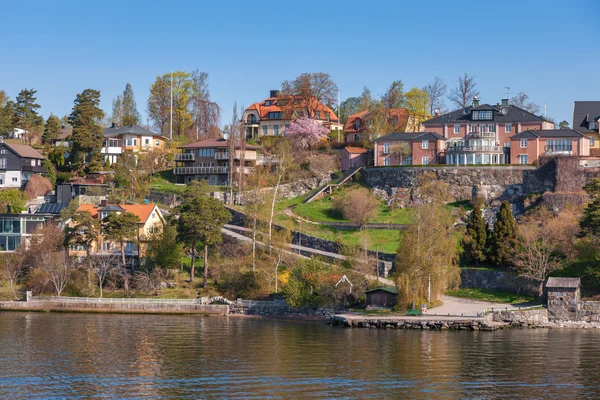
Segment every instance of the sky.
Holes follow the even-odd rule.
[[[406,89],[424,86],[436,76],[443,78],[449,90],[456,85],[457,77],[466,72],[475,76],[482,103],[495,104],[505,97],[507,85],[511,95],[525,91],[539,105],[547,104],[547,116],[572,123],[573,100],[600,100],[600,17],[600,0],[547,1],[503,0],[492,2],[418,1],[259,1],[111,1],[5,1],[0,7],[2,30],[0,37],[0,86],[12,99],[22,88],[35,88],[43,116],[70,114],[76,94],[88,88],[100,90],[103,110],[110,114],[112,99],[122,92],[127,82],[132,84],[139,110],[146,122],[146,103],[150,86],[158,76],[173,70],[191,71],[197,69],[208,73],[211,98],[223,108],[221,126],[231,121],[233,102],[246,107],[267,97],[270,89],[279,89],[281,82],[305,72],[328,72],[339,86],[341,99],[359,95],[366,85],[376,96],[382,94],[392,81],[401,79]],[[446,107],[454,109],[446,99]]]

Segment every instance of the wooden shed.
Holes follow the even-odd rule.
[[[555,301],[563,301],[579,303],[580,299],[580,278],[549,277],[547,281],[546,286],[546,290],[548,302]]]
[[[396,305],[397,301],[398,293],[397,288],[393,287],[380,287],[365,291],[366,297],[366,307],[392,307]]]

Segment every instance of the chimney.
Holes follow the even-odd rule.
[[[478,107],[480,105],[480,101],[476,95],[473,99],[472,104],[473,107]]]
[[[106,199],[102,199],[100,202],[100,206],[103,207],[107,206],[108,204],[107,200]]]
[[[509,99],[507,98],[503,98],[502,97],[501,102],[502,107],[507,107],[509,104]]]
[[[113,122],[112,121],[111,128],[116,128],[118,126],[117,123]]]
[[[434,111],[434,116],[436,117],[440,115],[440,109],[438,108],[437,107]]]
[[[273,98],[278,97],[278,96],[280,92],[279,90],[270,90],[270,96],[268,97]]]

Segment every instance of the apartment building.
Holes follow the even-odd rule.
[[[574,107],[572,128],[577,131],[585,135],[590,141],[590,149],[600,149],[600,131],[599,127],[600,123],[600,101],[574,101]]]

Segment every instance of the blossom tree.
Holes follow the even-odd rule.
[[[291,140],[295,147],[305,150],[310,149],[317,145],[322,139],[326,138],[329,132],[327,128],[322,126],[312,119],[304,117],[293,122],[286,130],[286,134]]]

